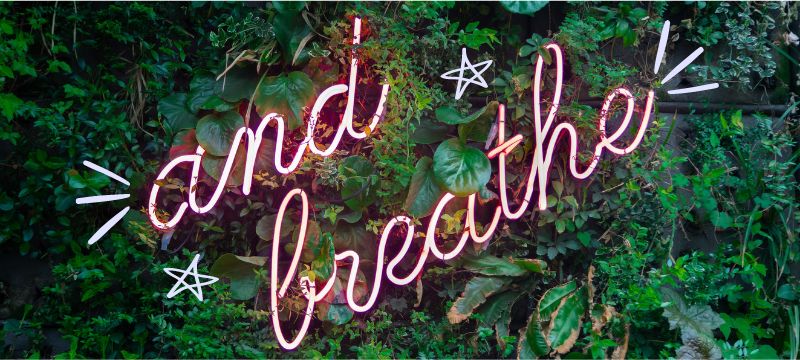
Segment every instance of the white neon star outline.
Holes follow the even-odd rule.
[[[205,285],[209,285],[219,280],[219,278],[213,276],[198,274],[197,265],[200,258],[200,254],[196,254],[193,260],[187,269],[183,270],[174,268],[165,268],[164,271],[172,277],[178,280],[178,281],[172,288],[167,295],[167,298],[171,298],[183,291],[187,289],[191,292],[201,301],[203,301],[203,296],[201,287]],[[189,275],[193,275],[195,279],[195,284],[191,285],[186,282],[185,279]],[[204,282],[200,282],[200,278],[210,279]],[[177,273],[183,274],[179,276]]]
[[[489,86],[481,75],[481,74],[487,70],[493,61],[491,60],[484,61],[474,65],[470,61],[467,56],[466,48],[462,48],[462,55],[460,68],[449,71],[441,75],[441,78],[449,80],[456,80],[458,81],[455,99],[460,99],[469,84],[475,84],[484,88]],[[464,78],[464,71],[468,69],[471,70],[474,75],[468,79]],[[482,67],[482,69],[478,71],[477,67]],[[456,72],[458,76],[453,76]]]

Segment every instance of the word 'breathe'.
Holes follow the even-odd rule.
[[[305,336],[310,324],[316,303],[321,301],[333,288],[337,267],[349,263],[350,269],[346,290],[346,301],[353,311],[365,312],[375,304],[384,277],[394,284],[407,285],[420,275],[429,255],[442,260],[452,259],[458,255],[470,239],[476,243],[484,243],[491,238],[502,217],[513,220],[520,218],[529,206],[536,188],[538,209],[543,210],[547,207],[546,197],[548,174],[557,144],[566,138],[569,145],[569,169],[574,178],[583,179],[592,174],[604,150],[619,155],[630,153],[638,146],[645,134],[653,104],[654,92],[649,90],[636,135],[627,146],[618,145],[618,141],[628,128],[634,113],[635,99],[631,92],[624,88],[616,88],[604,100],[598,121],[600,140],[595,146],[592,160],[580,170],[577,158],[578,140],[576,129],[569,123],[554,124],[560,101],[564,66],[562,52],[557,44],[552,43],[545,46],[551,54],[555,69],[555,86],[546,117],[542,119],[540,92],[544,65],[541,55],[537,60],[533,85],[534,153],[524,193],[515,201],[510,198],[506,177],[506,156],[525,139],[522,135],[514,135],[507,139],[505,132],[505,106],[498,106],[496,147],[488,151],[487,156],[498,161],[499,205],[495,205],[491,222],[483,227],[483,235],[476,231],[476,194],[468,196],[465,229],[454,248],[445,251],[436,244],[435,231],[445,207],[455,196],[447,192],[438,202],[427,226],[427,231],[413,269],[406,275],[397,274],[396,269],[406,257],[414,238],[414,224],[408,216],[398,216],[390,220],[383,230],[378,246],[374,279],[366,303],[357,304],[354,292],[360,259],[357,253],[349,250],[336,253],[331,277],[320,287],[307,277],[300,277],[299,284],[307,303],[303,319],[292,340],[286,338],[277,315],[280,301],[286,294],[296,274],[305,242],[309,213],[309,201],[303,189],[295,188],[287,193],[279,207],[273,234],[270,275],[270,309],[275,336],[284,349],[295,349]],[[151,222],[158,229],[169,230],[177,225],[188,208],[200,214],[210,211],[217,203],[227,183],[242,138],[246,136],[246,158],[242,191],[246,196],[250,192],[254,168],[263,133],[268,124],[274,121],[276,130],[275,169],[285,175],[295,171],[307,150],[321,156],[328,156],[335,151],[345,131],[354,139],[364,139],[368,133],[353,128],[353,113],[358,61],[354,53],[350,65],[349,83],[333,85],[322,92],[312,107],[305,140],[300,144],[287,167],[283,165],[284,120],[277,114],[271,113],[265,116],[254,132],[246,126],[238,129],[216,188],[205,205],[199,205],[196,192],[200,167],[205,150],[199,145],[195,154],[180,156],[169,162],[158,175],[150,192],[148,214]],[[156,205],[160,187],[158,183],[169,175],[175,167],[184,163],[190,164],[191,172],[188,200],[181,203],[170,220],[163,222],[158,218]],[[336,133],[325,150],[320,150],[313,138],[316,121],[322,108],[331,97],[345,93],[347,97],[346,108]],[[290,263],[279,283],[280,234],[284,216],[291,202],[298,197],[301,203],[301,218],[297,243]],[[606,123],[614,100],[624,102],[625,112],[620,125],[611,135],[606,133]],[[398,225],[407,228],[399,252],[385,263],[385,249]],[[389,87],[384,84],[374,115],[366,126],[373,132],[382,116]],[[354,44],[359,44],[361,20],[354,18]]]

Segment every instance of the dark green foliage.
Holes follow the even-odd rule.
[[[278,205],[288,188],[302,188],[309,194],[311,218],[298,272],[319,284],[331,276],[336,251],[354,250],[362,257],[357,292],[361,304],[371,284],[379,235],[391,217],[407,214],[423,225],[446,191],[457,196],[444,210],[435,235],[443,248],[451,248],[465,230],[465,196],[478,193],[477,232],[482,233],[498,196],[496,162],[483,155],[500,103],[506,106],[506,134],[523,134],[528,139],[507,156],[511,187],[522,185],[532,160],[531,79],[538,56],[549,65],[554,59],[543,47],[552,40],[563,46],[567,64],[558,121],[574,122],[580,134],[578,160],[588,161],[597,138],[597,106],[584,105],[623,85],[635,91],[655,87],[659,101],[670,101],[650,69],[664,19],[674,24],[668,54],[682,44],[706,47],[706,56],[688,69],[682,81],[714,81],[755,94],[767,93],[784,104],[797,89],[797,45],[791,45],[788,23],[797,20],[797,3],[561,3],[505,1],[497,3],[412,2],[402,3],[0,3],[0,248],[4,253],[51,264],[52,280],[19,306],[22,291],[0,281],[1,338],[25,338],[27,347],[3,346],[5,357],[176,358],[347,358],[682,357],[797,357],[800,332],[798,271],[800,204],[797,200],[797,117],[791,113],[747,116],[735,109],[676,118],[655,115],[641,147],[625,157],[602,157],[593,176],[580,182],[570,176],[565,152],[556,152],[548,184],[547,210],[528,209],[518,221],[506,221],[484,246],[469,246],[453,261],[428,263],[418,282],[406,287],[383,286],[374,310],[357,314],[341,302],[349,268],[338,270],[333,298],[318,302],[309,335],[297,352],[283,352],[274,339],[268,306],[269,260]],[[310,106],[324,88],[349,81],[352,16],[363,18],[354,114],[356,130],[368,132],[364,140],[344,137],[338,151],[325,158],[308,154],[295,173],[279,177],[274,170],[274,130],[268,127],[256,161],[252,194],[241,196],[245,146],[235,153],[233,173],[218,205],[209,214],[187,214],[174,234],[156,232],[145,217],[145,206],[153,178],[165,160],[206,148],[197,192],[206,200],[216,187],[237,128],[256,128],[263,116],[276,111],[288,122],[283,146],[290,154],[304,138]],[[173,280],[162,271],[166,267],[184,268],[196,252],[204,254],[199,271],[221,277],[200,302],[186,293],[166,299]],[[459,66],[461,47],[468,48],[471,61],[495,60],[485,75],[492,87],[470,86],[461,100],[453,100],[455,83],[438,79],[440,74]],[[347,103],[335,95],[324,106],[313,131],[320,150],[328,146]],[[178,171],[163,181],[159,208],[174,209],[184,199],[189,180]],[[96,245],[86,246],[87,238],[122,206],[132,206],[126,218]],[[282,303],[281,316],[287,330],[303,310],[300,289],[292,287]],[[295,250],[299,212],[291,206],[279,236],[286,252]],[[366,130],[382,83],[391,86],[384,114],[375,131]],[[130,200],[76,207],[76,197],[130,192]],[[82,166],[83,159],[93,161],[131,180],[128,188]],[[545,72],[545,93],[555,77]]]

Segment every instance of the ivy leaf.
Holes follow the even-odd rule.
[[[482,115],[486,110],[488,106],[485,106],[476,111],[476,112],[466,116],[462,116],[457,110],[451,107],[445,107],[441,107],[436,110],[435,113],[437,120],[443,123],[451,125],[464,124],[469,123],[473,121]]]
[[[293,130],[299,127],[303,124],[303,108],[310,104],[314,96],[314,90],[313,83],[307,74],[295,70],[287,75],[280,75],[265,78],[256,91],[256,95],[254,98],[254,103],[259,114],[263,116],[269,113],[275,112],[284,116],[288,124],[288,129]]]
[[[438,146],[433,159],[433,168],[436,180],[439,185],[454,195],[463,197],[478,192],[480,188],[488,183],[491,175],[491,165],[485,154],[479,150],[466,145],[454,138],[443,142]]]
[[[438,201],[440,200],[444,193],[436,182],[432,167],[432,158],[425,156],[418,161],[416,165],[415,172],[412,177],[409,190],[404,205],[404,209],[411,215],[418,218],[424,217],[430,215]]]
[[[266,262],[266,257],[260,257],[256,256],[250,257],[237,256],[230,253],[226,253],[219,257],[211,267],[210,272],[213,276],[224,277],[230,279],[231,287],[231,297],[237,300],[247,300],[255,296],[258,290],[259,283],[254,270],[264,266]]]
[[[166,123],[173,133],[185,129],[192,129],[196,126],[198,119],[196,115],[190,109],[187,105],[187,93],[175,93],[160,100],[158,104],[158,112],[162,114],[166,119]]]
[[[548,3],[548,1],[539,1],[523,0],[519,1],[513,0],[501,0],[500,2],[503,7],[507,10],[513,13],[527,15],[531,16],[537,12],[545,7]]]
[[[487,298],[501,289],[511,281],[509,279],[490,277],[475,277],[468,282],[462,295],[456,300],[447,314],[447,318],[451,324],[459,323],[467,319],[473,312],[476,308],[485,302]]]
[[[196,129],[196,137],[198,142],[210,155],[217,156],[227,156],[233,141],[233,139],[238,129],[244,125],[243,119],[239,113],[232,111],[218,113],[212,113],[205,116],[198,121]]]

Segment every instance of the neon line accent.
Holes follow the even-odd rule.
[[[670,80],[681,71],[690,64],[698,57],[703,53],[704,49],[701,47],[697,49],[692,53],[688,56],[671,71],[669,72],[661,82],[663,84],[667,83]]]
[[[115,225],[125,216],[130,209],[129,206],[121,210],[96,231],[88,241],[88,244],[91,245],[98,241],[101,238]]]
[[[719,87],[719,83],[710,83],[712,84],[707,84],[686,88],[676,89],[668,91],[668,94],[672,95],[698,92],[716,89]]]
[[[657,74],[659,70],[665,51],[666,46],[668,39],[670,24],[669,20],[665,20],[661,33],[655,61],[654,69],[654,73]]]
[[[114,201],[129,198],[131,194],[115,194],[113,195],[101,195],[97,196],[81,197],[76,199],[76,204],[85,204],[107,202]]]
[[[129,181],[114,173],[102,167],[87,160],[83,160],[83,165],[87,167],[111,178],[127,186],[131,186],[130,185]]]

